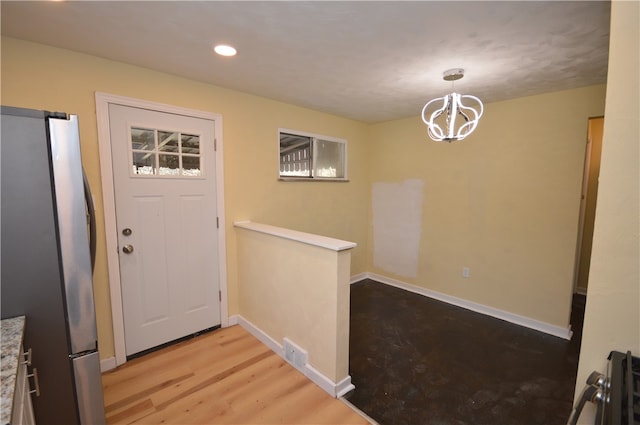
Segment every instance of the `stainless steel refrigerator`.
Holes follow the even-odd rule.
[[[26,315],[25,348],[32,348],[32,365],[37,371],[40,395],[32,397],[37,424],[105,424],[105,418],[99,360],[92,280],[92,244],[89,235],[94,233],[93,208],[82,169],[77,116],[2,106],[0,131],[1,189],[0,310],[2,318]]]

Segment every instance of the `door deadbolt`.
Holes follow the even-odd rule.
[[[129,254],[133,252],[134,250],[133,246],[129,244],[128,244],[124,246],[123,245],[122,251],[127,254]]]
[[[132,230],[130,228],[126,228],[122,230],[122,234],[125,236],[130,236],[132,234]]]

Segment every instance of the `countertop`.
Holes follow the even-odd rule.
[[[10,423],[11,419],[13,399],[19,360],[21,356],[21,346],[24,334],[25,320],[25,316],[20,316],[13,318],[5,319],[1,320],[1,346],[0,350],[1,356],[1,370],[0,374],[1,382],[1,387],[0,424],[6,424]]]

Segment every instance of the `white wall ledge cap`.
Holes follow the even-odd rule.
[[[294,230],[243,220],[245,221],[235,221],[233,226],[262,233],[263,233],[291,240],[336,251],[341,251],[350,249],[356,247],[357,243],[332,238]]]

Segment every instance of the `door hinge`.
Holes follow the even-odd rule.
[[[217,140],[218,139],[214,138],[214,151],[217,151]]]
[[[219,217],[216,217],[216,227],[219,228]]]
[[[221,291],[217,292],[219,293],[219,301],[221,302],[222,301],[221,296]]]

